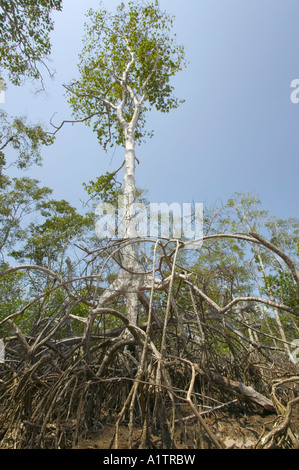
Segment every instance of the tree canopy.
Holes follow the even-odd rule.
[[[33,164],[41,164],[41,149],[43,145],[48,146],[54,143],[55,137],[50,134],[39,124],[35,125],[29,124],[27,117],[24,116],[11,118],[4,110],[0,110],[0,173],[5,165],[14,165],[21,169],[27,169]],[[10,157],[7,161],[6,151],[10,148],[16,151],[16,159],[12,162]]]
[[[127,6],[122,2],[113,14],[103,9],[98,11],[90,10],[88,14],[89,21],[86,25],[86,34],[84,38],[84,47],[80,57],[79,70],[80,78],[67,86],[69,100],[76,118],[85,119],[87,124],[92,123],[101,144],[106,149],[108,144],[125,145],[125,127],[129,124],[133,125],[135,142],[141,142],[145,135],[153,135],[145,130],[145,114],[153,107],[160,111],[165,112],[177,107],[181,101],[173,95],[173,87],[169,81],[184,65],[184,47],[176,44],[175,35],[171,35],[173,18],[160,10],[158,0],[152,2],[128,2]]]
[[[40,67],[41,63],[47,68],[45,57],[49,56],[51,50],[51,46],[49,33],[53,30],[54,25],[50,15],[53,10],[62,10],[62,0],[43,0],[39,1],[29,0],[0,0],[0,77],[2,68],[8,71],[10,80],[16,85],[20,85],[22,77],[26,77],[37,79],[42,78]]]

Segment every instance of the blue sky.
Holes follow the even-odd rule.
[[[179,109],[165,115],[152,112],[148,119],[148,128],[155,131],[154,137],[138,148],[137,153],[140,163],[136,170],[137,186],[148,189],[149,202],[202,202],[209,206],[220,201],[224,202],[237,191],[253,193],[261,198],[263,208],[280,218],[298,217],[299,129],[299,105],[291,102],[291,81],[299,77],[299,5],[298,0],[187,0],[161,0],[161,7],[176,16],[175,27],[178,42],[185,45],[189,66],[173,80],[176,96],[187,100]],[[46,79],[47,95],[34,93],[35,87],[29,82],[20,88],[10,86],[6,94],[5,104],[0,105],[11,115],[27,114],[31,122],[39,121],[47,125],[54,112],[56,125],[72,116],[64,94],[63,83],[67,83],[76,75],[86,10],[98,7],[98,0],[64,0],[63,13],[54,13],[55,29],[52,35],[53,52],[51,65],[57,72],[53,81]],[[55,198],[64,198],[80,209],[86,197],[82,184],[106,172],[118,168],[123,160],[123,149],[118,148],[103,152],[90,128],[82,124],[66,126],[61,130],[54,145],[43,150],[43,168],[30,168],[28,175],[39,179],[43,184],[53,188]],[[112,11],[119,2],[115,0],[104,0],[103,4]]]

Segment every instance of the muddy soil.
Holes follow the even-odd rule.
[[[205,419],[206,421],[213,430],[216,436],[220,438],[227,448],[232,449],[254,449],[259,439],[263,434],[271,431],[277,418],[277,414],[268,414],[264,412],[251,414],[243,413],[220,412],[220,411]],[[178,426],[175,432],[173,448],[180,449],[206,449],[213,448],[212,444],[203,433],[199,433],[199,429],[193,418],[184,422],[183,429]],[[109,449],[114,433],[114,427],[111,425],[105,425],[101,432],[89,435],[88,438],[80,442],[75,448],[80,449]],[[128,426],[122,425],[119,430],[119,449],[130,449],[130,444],[128,439],[129,433]],[[292,430],[298,437],[299,433],[299,406],[294,409],[292,420]],[[153,435],[150,436],[154,448],[161,449],[162,447],[161,437]],[[134,448],[141,434],[141,429],[135,429],[133,434],[132,443],[132,448]]]

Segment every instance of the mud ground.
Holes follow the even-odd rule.
[[[232,449],[254,449],[260,437],[272,430],[277,418],[277,414],[269,414],[264,412],[246,413],[236,413],[220,411],[204,419],[216,435],[220,438],[227,448]],[[177,426],[174,436],[174,449],[197,449],[202,448],[206,449],[213,448],[212,444],[203,433],[199,432],[198,424],[195,417],[184,422],[184,427]],[[109,449],[114,433],[114,426],[108,424],[99,432],[92,434],[86,439],[80,442],[75,448],[80,449]],[[119,449],[130,449],[130,444],[128,439],[129,433],[128,426],[122,425],[119,430]],[[299,437],[299,405],[293,411],[291,427],[294,433]],[[154,448],[161,449],[162,447],[161,437],[151,434],[151,440]],[[136,444],[141,434],[141,429],[135,429],[133,434],[132,445],[133,449]]]

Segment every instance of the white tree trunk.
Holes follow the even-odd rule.
[[[135,169],[135,147],[134,132],[133,127],[129,126],[126,130],[125,164],[124,175],[124,238],[135,239],[135,215],[134,204],[136,200]],[[138,261],[138,251],[136,243],[133,243],[125,247],[123,255],[123,265],[125,270],[127,270],[125,276],[127,280],[126,307],[127,317],[131,323],[135,325],[137,324],[138,299],[138,290],[141,277],[136,274],[140,269]]]
[[[134,216],[133,205],[136,201],[135,170],[135,147],[134,134],[132,129],[129,126],[126,131],[125,163],[124,178],[124,198],[125,220],[125,238],[134,238],[134,222],[133,218]]]
[[[291,361],[293,360],[292,357],[289,347],[287,343],[287,340],[283,326],[280,319],[279,313],[277,309],[278,308],[274,308],[274,313],[276,322],[281,338],[283,341],[283,346]],[[256,250],[260,264],[260,265],[264,279],[266,279],[266,273],[264,265],[258,248]],[[270,300],[274,302],[275,301],[273,296],[271,290],[267,284],[267,289],[268,295]]]

